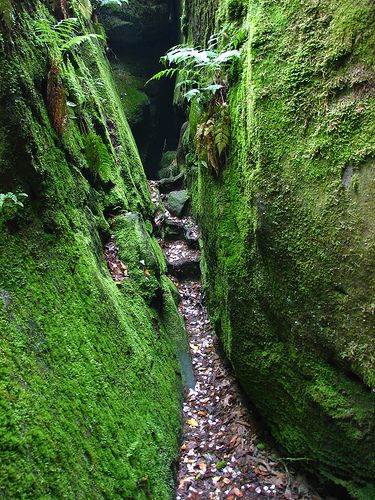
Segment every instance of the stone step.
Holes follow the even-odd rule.
[[[176,176],[162,179],[158,181],[156,181],[156,185],[160,193],[169,193],[169,192],[183,189],[184,183],[184,175],[185,174],[181,173],[177,175]]]
[[[167,262],[168,272],[179,279],[189,279],[198,278],[200,275],[200,252],[189,247],[186,241],[179,240],[177,241],[165,241],[161,244],[166,257]]]
[[[189,248],[192,249],[198,250],[199,248],[200,231],[199,228],[192,218],[189,217],[181,219],[175,217],[171,217],[164,220],[164,239],[168,241],[174,241],[183,240],[187,243]]]

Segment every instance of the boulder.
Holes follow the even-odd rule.
[[[164,239],[167,240],[183,240],[185,237],[185,228],[183,224],[183,222],[170,219],[166,218],[164,222]]]
[[[169,193],[166,206],[167,210],[173,215],[178,217],[182,215],[190,198],[187,190],[181,190],[177,191],[173,191]]]
[[[178,190],[182,188],[184,183],[184,175],[181,171],[178,175],[171,177],[164,178],[157,182],[157,186],[159,191],[162,193],[166,193],[170,192],[174,190]]]
[[[126,249],[126,259],[129,266],[129,271],[147,268],[153,272],[157,278],[165,271],[165,261],[161,250],[154,237],[149,234],[150,229],[148,224],[143,221],[139,214],[133,213],[127,213],[127,214],[117,217],[114,225],[118,244],[121,258],[121,253]]]
[[[157,173],[158,179],[164,179],[174,177],[180,173],[180,169],[177,163],[177,151],[166,151],[162,156],[159,169]]]

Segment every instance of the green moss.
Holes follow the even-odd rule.
[[[228,20],[232,22],[241,21],[246,14],[247,8],[247,3],[243,0],[230,0],[228,3]]]
[[[374,215],[374,138],[373,57],[374,33],[373,8],[370,2],[285,2],[249,1],[247,19],[243,22],[249,26],[249,38],[242,50],[242,72],[230,92],[229,100],[233,134],[228,164],[217,180],[204,168],[189,162],[194,208],[203,228],[205,280],[210,313],[241,384],[267,421],[274,435],[289,456],[306,457],[310,467],[345,487],[357,498],[368,498],[374,487],[371,469],[375,468],[374,415],[374,326],[373,305],[374,235],[372,222]],[[190,119],[193,130],[197,113],[193,108]],[[222,2],[221,17],[226,13]]]
[[[102,49],[95,39],[86,43],[60,63],[60,77],[70,103],[67,125],[61,138],[57,135],[50,121],[44,96],[52,49],[39,44],[33,28],[34,18],[45,18],[50,15],[43,2],[36,0],[26,7],[17,9],[17,30],[1,44],[0,70],[2,77],[0,87],[0,180],[6,191],[25,192],[30,196],[15,218],[1,226],[0,251],[0,373],[0,428],[2,456],[0,471],[0,496],[8,498],[170,498],[173,494],[173,465],[177,452],[177,438],[180,427],[181,379],[170,325],[181,320],[174,309],[159,301],[154,305],[155,293],[163,297],[162,282],[165,266],[160,249],[143,224],[153,210],[144,172]],[[139,214],[134,236],[120,217],[113,230],[118,236],[121,258],[129,264],[129,279],[119,288],[112,280],[103,257],[103,244],[111,235],[106,215],[126,211]],[[79,17],[84,32],[93,32],[86,9],[71,12]],[[150,269],[150,281],[139,263],[144,257]],[[98,175],[87,175],[87,162]]]
[[[11,0],[0,0],[0,15],[4,21],[7,26],[10,27],[13,21],[13,9]]]
[[[111,176],[112,159],[107,149],[100,136],[93,134],[88,134],[85,138],[85,154],[89,169],[93,171],[94,175],[98,175],[104,181],[108,181]]]
[[[132,127],[133,127],[140,123],[145,117],[145,111],[150,105],[150,101],[147,95],[144,91],[144,78],[139,77],[132,75],[132,68],[127,64],[116,62],[118,63],[112,63],[112,67],[115,80],[123,106],[128,120]]]

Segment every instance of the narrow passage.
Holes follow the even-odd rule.
[[[180,309],[186,324],[195,378],[195,387],[185,389],[185,399],[183,407],[183,431],[180,452],[176,500],[219,499],[233,500],[237,498],[251,499],[258,498],[299,499],[319,499],[316,495],[311,494],[302,477],[290,474],[287,465],[273,456],[259,443],[254,420],[247,408],[236,380],[220,354],[220,346],[211,326],[204,303],[199,267],[200,253],[198,248],[199,228],[191,217],[177,217],[160,208],[167,201],[168,193],[160,195],[157,181],[149,181],[153,202],[158,209],[154,224],[168,228],[160,242],[166,257],[170,276],[180,292]]]

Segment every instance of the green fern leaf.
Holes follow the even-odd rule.
[[[178,69],[176,68],[168,68],[157,73],[150,78],[145,84],[146,85],[150,82],[159,80],[162,78],[172,78],[178,71]]]

